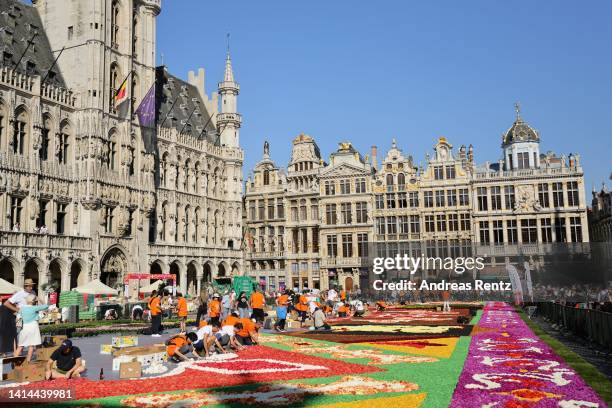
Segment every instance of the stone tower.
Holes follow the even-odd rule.
[[[219,95],[221,96],[221,107],[220,112],[217,116],[217,124],[220,134],[220,143],[225,146],[232,147],[239,147],[239,131],[242,119],[240,114],[237,113],[237,99],[239,92],[239,84],[235,82],[230,54],[228,49],[226,59],[224,77],[223,81],[219,83],[218,88]]]

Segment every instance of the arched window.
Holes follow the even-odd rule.
[[[198,206],[195,210],[194,215],[194,242],[197,243],[199,242],[199,238],[201,234],[200,227],[200,221],[201,211],[199,207]]]
[[[167,187],[166,185],[167,181],[167,174],[169,163],[168,157],[169,157],[168,153],[164,153],[162,157],[162,159],[160,167],[160,185]]]
[[[63,164],[67,164],[69,159],[71,135],[71,128],[69,122],[62,122],[61,129],[57,137],[56,153],[59,163]]]
[[[107,143],[106,162],[108,168],[112,170],[116,169],[117,153],[117,140],[116,131],[113,130],[109,135],[109,138]]]
[[[41,141],[39,149],[39,156],[40,160],[47,161],[49,154],[50,135],[52,124],[51,119],[49,115],[44,115],[43,120],[43,127],[41,130]]]
[[[119,2],[116,0],[112,2],[111,11],[111,44],[112,48],[118,49],[119,25],[119,17],[120,11]]]
[[[398,185],[402,186],[405,185],[405,177],[404,173],[399,173],[398,176]]]
[[[391,174],[387,174],[386,179],[386,183],[388,186],[392,186],[394,183],[393,175]]]
[[[135,14],[133,20],[133,31],[132,29],[133,37],[132,50],[133,58],[137,59],[138,57],[139,43],[139,16]]]
[[[186,206],[185,211],[185,215],[184,236],[184,241],[186,242],[191,242],[190,231],[191,233],[190,228],[191,216],[190,211],[191,213],[191,208],[190,206]]]
[[[3,149],[4,145],[6,128],[5,121],[7,116],[6,114],[4,102],[0,101],[0,151]]]
[[[191,191],[191,160],[187,159],[185,163],[184,172],[184,179],[183,190],[186,191]]]
[[[110,74],[109,105],[109,110],[114,113],[116,112],[115,107],[115,97],[117,90],[121,84],[120,83],[122,80],[119,68],[117,64],[113,63],[110,69]]]
[[[27,150],[26,146],[27,140],[28,131],[29,123],[29,117],[27,112],[24,108],[20,108],[16,111],[15,116],[12,144],[12,150],[14,154],[19,154],[23,155]]]
[[[139,80],[138,76],[134,73],[132,75],[131,87],[132,85],[131,109],[131,113],[133,114],[137,108],[137,104],[140,99],[140,93]]]
[[[265,169],[263,173],[263,184],[265,185],[269,185],[270,183],[269,170]]]

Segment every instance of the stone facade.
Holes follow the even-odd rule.
[[[0,277],[19,285],[28,277],[40,283],[54,282],[64,291],[98,277],[111,286],[121,282],[127,272],[176,274],[181,290],[195,294],[202,284],[218,277],[239,274],[242,270],[242,172],[243,152],[238,143],[241,118],[236,109],[239,86],[235,81],[229,52],[225,62],[225,76],[209,97],[204,88],[204,69],[190,73],[188,82],[171,75],[164,66],[155,67],[156,17],[161,11],[161,0],[35,0],[32,7],[15,0],[1,0],[0,5],[10,31],[36,31],[30,48],[3,35],[2,40],[6,50],[0,76],[0,215]],[[155,98],[148,114],[156,116],[151,126],[141,126],[136,110],[150,89]],[[128,106],[125,116],[115,104],[116,92],[127,80]],[[23,54],[23,62],[16,61]]]
[[[604,183],[600,191],[592,190],[592,206],[589,219],[591,237],[594,242],[612,242],[612,194]]]
[[[274,193],[264,188],[260,161],[246,187],[245,206],[251,209],[273,196],[275,203],[283,202],[284,207],[295,208],[295,216],[288,214],[284,236],[286,245],[276,242],[273,275],[276,281],[269,289],[278,289],[281,282],[288,286],[303,288],[338,286],[348,289],[365,284],[371,257],[393,257],[396,253],[432,257],[487,256],[486,274],[493,276],[505,274],[505,265],[520,258],[536,264],[559,243],[584,243],[589,241],[583,172],[578,155],[558,156],[550,152],[540,153],[540,135],[520,117],[519,107],[512,127],[502,134],[502,158],[496,163],[475,164],[473,146],[461,146],[457,152],[446,138],[441,137],[434,146],[433,155],[427,154],[423,166],[416,165],[412,157],[404,155],[394,139],[389,150],[378,167],[376,146],[372,148],[371,157],[364,158],[348,143],[341,143],[339,150],[331,155],[329,164],[321,162],[319,151],[312,137],[301,135],[293,141],[292,160],[285,175],[266,155],[266,164],[273,173],[274,185],[267,185]],[[267,265],[269,257],[254,229],[269,223],[266,212],[246,212],[244,222],[252,237],[245,253],[246,271],[253,276],[267,276],[261,265]],[[295,166],[296,147],[306,142],[312,154],[306,156],[313,165]],[[440,277],[440,270],[424,270],[421,278]],[[283,227],[284,219],[276,219],[275,231]]]

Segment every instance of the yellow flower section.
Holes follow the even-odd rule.
[[[458,341],[458,337],[450,338],[439,338],[416,340],[405,340],[384,342],[384,344],[378,343],[357,343],[359,344],[374,347],[380,349],[401,352],[433,357],[444,358],[449,358],[454,351]]]
[[[387,408],[391,407],[414,408],[420,407],[426,396],[425,392],[418,394],[410,394],[393,397],[387,397],[363,400],[362,401],[337,403],[321,405],[317,405],[317,408]]]

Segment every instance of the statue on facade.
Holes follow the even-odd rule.
[[[269,144],[267,140],[264,142],[263,151],[264,156],[269,156]]]

